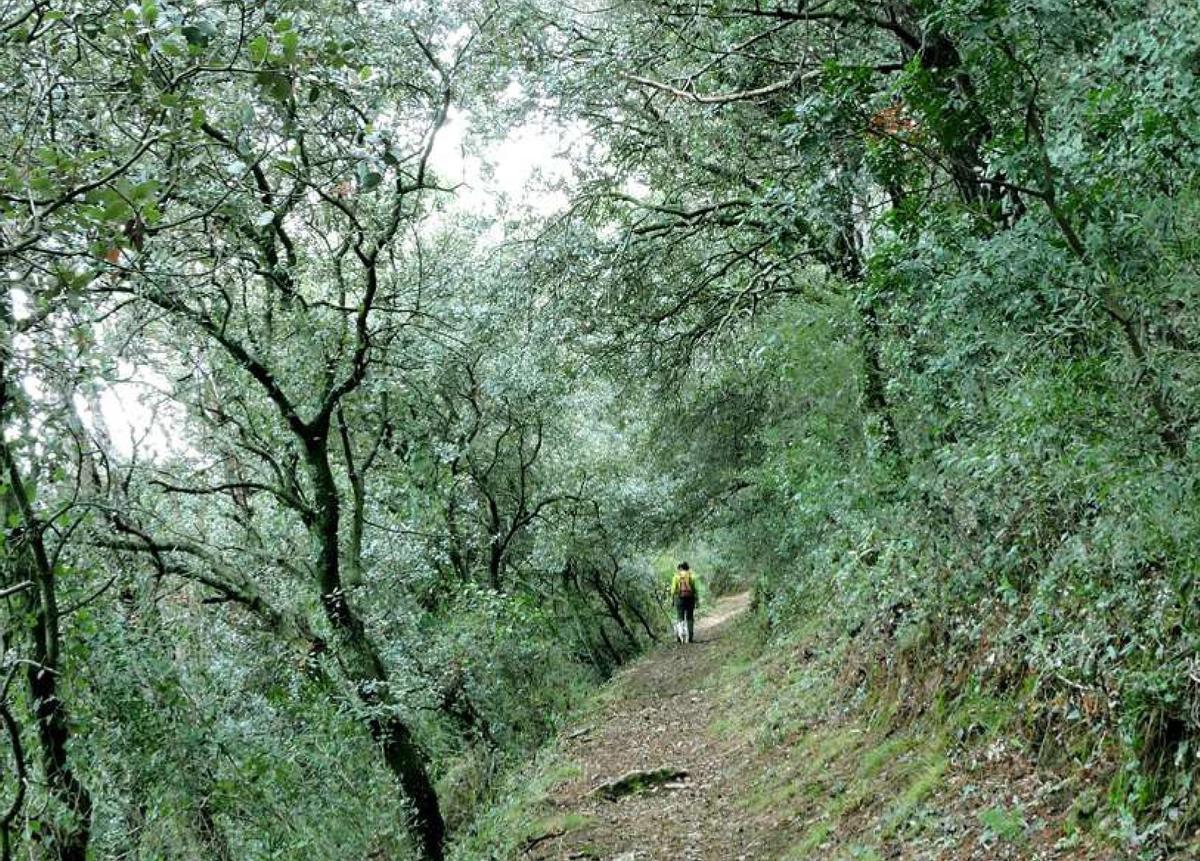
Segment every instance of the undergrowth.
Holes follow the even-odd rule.
[[[715,744],[728,744],[745,753],[728,765],[738,789],[737,806],[747,821],[771,821],[770,838],[761,857],[789,861],[818,857],[835,861],[867,861],[892,857],[1021,859],[1071,851],[1073,858],[1187,858],[1191,849],[1163,850],[1160,841],[1137,837],[1125,802],[1128,776],[1110,744],[1096,741],[1083,731],[1055,736],[1055,753],[1048,751],[1044,725],[1038,723],[1040,689],[1029,677],[998,690],[983,673],[948,684],[940,662],[907,658],[907,650],[921,647],[921,637],[899,641],[830,629],[829,616],[816,605],[786,629],[769,627],[761,610],[741,619],[729,635],[714,690],[716,706],[708,731]],[[452,859],[514,859],[537,838],[586,826],[589,822],[564,816],[545,803],[553,788],[579,774],[580,764],[567,760],[559,747],[551,745],[528,767],[511,776],[496,797],[501,801],[478,819]],[[592,703],[572,719],[580,727],[628,695],[619,682],[605,686]]]

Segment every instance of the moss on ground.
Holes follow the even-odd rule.
[[[893,700],[912,686],[888,684],[874,690],[854,668],[876,658],[855,655],[847,637],[830,641],[815,623],[806,623],[785,640],[768,641],[759,622],[747,618],[730,630],[720,646],[721,667],[715,673],[713,718],[707,730],[714,741],[740,753],[728,768],[736,788],[734,808],[760,839],[755,857],[780,861],[820,858],[866,861],[916,855],[951,859],[972,857],[1019,858],[1068,849],[1076,859],[1114,858],[1095,823],[1105,802],[1102,791],[1082,773],[1042,770],[1020,740],[1022,690],[1013,690],[1011,699],[987,695],[968,682],[952,696],[933,695],[919,708]],[[513,782],[514,791],[505,806],[486,815],[453,859],[508,858],[541,834],[582,827],[586,822],[557,821],[543,806],[547,789],[577,774],[580,767],[550,754],[534,770]],[[637,693],[618,680],[606,687],[577,723],[585,724]]]
[[[583,817],[549,811],[547,803],[550,792],[556,787],[582,774],[581,765],[564,758],[558,748],[551,747],[544,750],[530,766],[511,775],[496,796],[498,802],[475,819],[469,832],[453,845],[449,857],[453,861],[500,861],[511,857],[544,836],[565,833],[585,826],[589,821]]]

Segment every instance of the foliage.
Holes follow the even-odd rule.
[[[731,9],[724,4],[621,3],[611,13],[575,19],[578,74],[553,80],[546,89],[593,120],[610,156],[591,171],[575,217],[608,244],[610,305],[622,309],[608,336],[637,362],[659,364],[692,432],[680,438],[661,423],[656,458],[704,500],[722,500],[710,525],[757,571],[760,603],[773,626],[785,632],[800,612],[821,608],[833,633],[847,632],[898,660],[923,651],[923,671],[1024,699],[1031,747],[1049,758],[1081,750],[1080,737],[1115,740],[1081,745],[1085,756],[1122,763],[1110,826],[1119,839],[1168,844],[1195,823],[1196,621],[1191,586],[1200,554],[1195,533],[1196,255],[1196,12],[1179,4],[1048,3],[834,3]],[[1145,827],[1115,827],[1122,814]],[[628,87],[604,87],[617,74]]]
[[[502,772],[555,727],[579,696],[658,636],[666,559],[686,552],[717,590],[754,575],[763,616],[783,635],[803,611],[880,652],[944,674],[947,699],[978,689],[1021,698],[1025,730],[1042,755],[1119,760],[1111,795],[1118,840],[1166,846],[1195,823],[1200,694],[1196,665],[1197,480],[1200,103],[1196,8],[1172,2],[827,2],[773,7],[629,0],[582,10],[537,2],[52,4],[37,0],[8,9],[0,26],[0,141],[9,157],[0,175],[0,514],[4,522],[0,702],[6,768],[0,794],[1,856],[37,845],[50,857],[442,856],[446,839],[491,798]],[[471,199],[438,169],[448,123],[472,128],[461,144],[479,159],[523,121],[548,124],[574,143],[560,213]]]

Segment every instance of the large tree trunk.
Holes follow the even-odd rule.
[[[318,565],[322,606],[336,638],[336,650],[361,702],[368,707],[370,733],[381,746],[385,762],[414,809],[410,829],[424,860],[439,861],[444,857],[445,824],[425,759],[406,724],[394,714],[397,704],[391,691],[386,667],[366,633],[365,626],[348,601],[341,579],[339,542],[340,528],[340,500],[328,453],[329,422],[317,420],[304,440],[306,464],[313,487],[315,516],[311,527],[319,549]]]
[[[72,770],[67,755],[69,732],[66,709],[58,694],[57,671],[44,666],[35,668],[31,666],[27,674],[30,692],[33,700],[44,769],[51,791],[71,814],[70,821],[52,826],[52,847],[47,854],[58,861],[87,861],[93,805],[89,792]]]
[[[89,792],[72,769],[67,752],[70,732],[67,708],[58,688],[61,674],[59,620],[53,572],[40,535],[40,523],[30,518],[26,509],[25,534],[10,552],[14,551],[17,580],[33,582],[33,588],[25,590],[25,612],[28,619],[31,657],[26,669],[26,677],[38,738],[42,766],[48,790],[67,811],[69,816],[49,826],[49,833],[44,837],[48,857],[64,861],[86,861],[93,807]],[[25,491],[16,481],[15,469],[9,461],[5,445],[0,459],[12,480],[5,508]]]
[[[15,582],[31,584],[23,591],[31,654],[26,676],[37,731],[43,771],[48,790],[66,809],[69,817],[50,826],[48,854],[64,861],[86,861],[93,807],[89,792],[72,769],[67,752],[70,730],[66,706],[60,695],[59,681],[63,674],[60,659],[61,637],[54,570],[42,536],[45,525],[37,516],[18,465],[6,439],[0,436],[0,484],[5,488],[0,496],[0,523],[20,522],[22,528],[7,531],[3,549],[4,568],[15,575]],[[0,300],[0,428],[7,428],[11,409],[8,374],[11,365],[13,320],[9,294],[4,290]]]
[[[420,844],[421,857],[435,861],[441,861],[444,857],[445,826],[437,796],[428,774],[423,755],[413,740],[409,729],[398,717],[384,719],[372,719],[371,732],[381,745],[386,763],[397,779],[405,796],[412,802],[414,810],[411,831]]]

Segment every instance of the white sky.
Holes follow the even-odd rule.
[[[519,212],[547,216],[566,207],[570,199],[561,184],[569,179],[571,162],[567,152],[581,142],[584,132],[580,126],[567,127],[528,123],[511,130],[504,139],[486,146],[481,156],[467,152],[467,142],[471,121],[470,114],[452,110],[431,154],[431,164],[445,182],[463,184],[456,196],[454,207],[464,211],[496,216]]]

